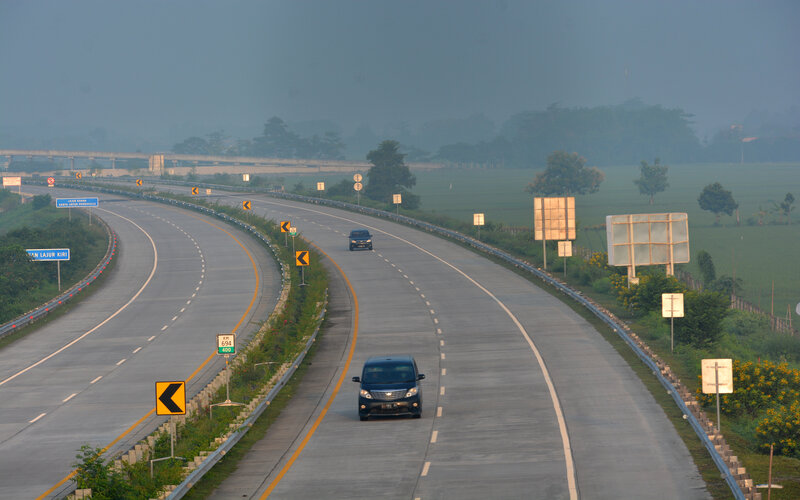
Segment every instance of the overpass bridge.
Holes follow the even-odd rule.
[[[0,149],[0,161],[4,172],[8,172],[12,162],[16,158],[56,160],[61,159],[69,160],[69,171],[88,170],[87,164],[102,161],[109,165],[111,172],[106,171],[103,175],[126,175],[129,171],[115,168],[117,160],[129,161],[134,160],[147,161],[148,172],[153,175],[169,174],[182,175],[193,172],[201,175],[219,173],[235,173],[268,174],[314,172],[365,172],[373,165],[369,163],[343,160],[274,158],[235,156],[220,156],[161,153],[42,150]],[[441,167],[439,163],[413,163],[408,166],[415,169],[429,169]],[[76,168],[76,159],[79,164]]]

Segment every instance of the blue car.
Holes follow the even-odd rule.
[[[420,383],[426,375],[419,373],[415,359],[408,355],[395,355],[391,356],[370,357],[365,363],[360,377],[353,377],[353,382],[361,383],[358,404],[358,412],[360,420],[364,421],[374,415],[410,415],[414,418],[420,418],[422,414],[422,389]]]

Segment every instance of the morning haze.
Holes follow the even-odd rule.
[[[491,139],[513,114],[543,109],[555,103],[567,108],[617,105],[636,98],[647,104],[682,109],[691,115],[700,140],[735,123],[758,120],[797,130],[800,113],[800,64],[798,60],[800,5],[792,1],[548,2],[512,1],[343,1],[217,2],[184,0],[167,2],[27,1],[0,2],[0,148],[55,148],[164,151],[183,139],[220,130],[237,139],[257,136],[270,116],[279,116],[299,132],[320,133],[334,128],[343,136],[373,134],[375,140],[415,138],[429,151],[445,144],[423,144],[426,127],[471,118],[472,125],[436,140],[474,142]]]

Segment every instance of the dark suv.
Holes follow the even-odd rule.
[[[361,383],[358,406],[359,419],[365,421],[372,415],[410,415],[415,418],[420,418],[422,413],[422,390],[419,381],[424,379],[425,375],[419,373],[414,358],[407,355],[394,355],[390,356],[371,357],[365,362],[361,377],[353,377],[352,381]]]
[[[356,248],[362,248],[372,250],[373,248],[372,240],[372,236],[367,229],[355,229],[350,232],[349,239],[349,250],[352,251]]]

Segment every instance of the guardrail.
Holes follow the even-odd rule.
[[[109,243],[105,256],[95,268],[84,278],[63,293],[54,298],[33,310],[0,326],[0,339],[18,331],[23,327],[43,317],[72,299],[78,293],[95,281],[114,257],[116,252],[116,235],[102,218],[94,216],[104,228],[109,236]]]
[[[737,500],[746,500],[745,494],[724,459],[711,440],[700,422],[681,397],[678,389],[648,353],[647,354],[627,332],[627,327],[602,308],[575,290],[529,263],[515,257],[502,250],[498,249],[455,231],[409,217],[386,211],[339,201],[311,197],[256,188],[249,188],[202,183],[190,183],[179,181],[162,181],[161,184],[212,188],[240,192],[260,192],[274,197],[344,209],[395,221],[447,237],[491,255],[535,276],[565,295],[581,304],[611,328],[652,371],[671,396],[701,440]],[[94,187],[98,191],[105,191],[128,196],[138,196],[146,199],[159,197],[106,188]],[[170,201],[177,205],[194,205],[184,202]],[[199,207],[210,212],[214,212],[204,207]],[[80,188],[86,189],[87,185]]]

